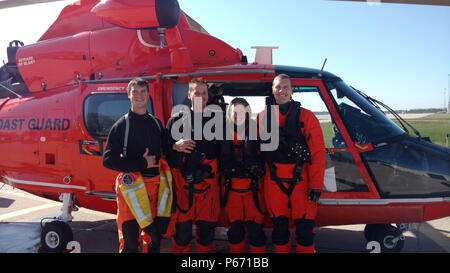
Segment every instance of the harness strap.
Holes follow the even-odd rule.
[[[128,142],[129,130],[130,124],[129,120],[129,116],[128,112],[125,116],[126,127],[125,128],[124,141],[123,150],[122,154],[125,159],[127,156],[127,148]]]
[[[212,187],[209,185],[204,189],[195,189],[193,183],[191,183],[187,185],[184,185],[184,189],[188,190],[188,207],[186,210],[182,209],[178,203],[177,201],[177,207],[181,212],[186,214],[192,208],[193,202],[193,198],[194,194],[201,194],[207,191]]]
[[[253,195],[253,199],[255,204],[255,206],[260,213],[262,214],[266,214],[267,211],[265,212],[262,210],[260,205],[258,193],[258,179],[252,179],[250,187],[251,187]]]
[[[291,208],[291,195],[293,190],[298,182],[302,181],[301,173],[302,171],[302,166],[298,164],[295,165],[293,172],[293,177],[288,179],[283,179],[277,176],[276,171],[276,167],[273,162],[268,162],[268,164],[270,172],[270,176],[273,181],[275,181],[278,186],[282,191],[284,193],[288,196],[289,200],[288,207]],[[282,182],[286,182],[290,185],[287,189]]]
[[[229,192],[231,188],[231,178],[225,178],[224,176],[224,187],[225,191],[223,197],[223,199],[221,203],[221,207],[224,208],[228,202]]]
[[[122,154],[125,159],[127,155],[128,137],[129,137],[130,123],[129,118],[130,120],[129,113],[128,113],[124,115],[125,119],[125,124],[126,122],[125,128],[124,141],[123,150]],[[153,119],[157,126],[161,134],[162,130],[162,129],[159,123],[155,117],[149,113],[147,114]]]
[[[224,178],[225,182],[224,186],[225,190],[223,200],[221,200],[221,207],[224,208],[227,204],[229,195],[229,191],[231,191],[239,193],[243,193],[252,192],[254,202],[257,209],[261,214],[266,214],[261,208],[259,201],[258,192],[258,179],[252,178],[251,180],[250,187],[247,189],[235,189],[231,188],[231,178]]]
[[[212,171],[211,166],[205,165],[201,165],[199,169],[194,173],[186,174],[188,175],[182,174],[187,183],[188,184],[183,186],[183,187],[188,190],[188,206],[187,210],[185,210],[181,208],[177,205],[181,212],[186,213],[192,208],[193,203],[193,199],[194,193],[196,194],[200,194],[210,189],[211,186],[209,185],[204,189],[203,190],[197,189],[194,188],[194,185],[200,183],[205,179],[207,178],[211,178],[213,175]]]

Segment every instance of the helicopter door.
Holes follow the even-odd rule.
[[[83,122],[90,139],[79,140],[79,149],[82,156],[82,163],[89,172],[88,176],[91,181],[96,181],[95,190],[99,191],[115,191],[112,189],[114,178],[110,176],[117,174],[102,167],[102,158],[103,150],[106,144],[107,137],[111,128],[117,120],[127,113],[131,106],[125,90],[127,83],[117,83],[113,84],[95,85],[90,86],[91,92],[85,98],[83,104]],[[153,102],[150,96],[147,107],[150,114],[153,114]],[[117,90],[115,93],[109,90]],[[98,166],[93,169],[92,166]]]
[[[303,107],[312,111],[319,120],[323,134],[326,150],[326,167],[324,181],[324,191],[322,198],[344,199],[347,198],[376,198],[378,195],[369,175],[359,155],[359,150],[352,141],[348,141],[347,132],[331,98],[320,80],[312,79],[293,79],[293,100],[299,101]]]

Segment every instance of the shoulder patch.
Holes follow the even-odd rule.
[[[130,174],[128,173],[124,173],[122,176],[121,180],[121,184],[125,186],[129,187],[133,185],[135,181],[134,177]]]

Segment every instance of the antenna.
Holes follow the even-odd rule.
[[[158,28],[158,30],[160,38],[160,49],[163,49],[165,44],[165,30],[167,29],[163,28]]]
[[[320,76],[318,77],[322,77],[322,73],[326,64],[327,60],[327,58],[325,58],[324,62],[320,71],[318,75]]]
[[[449,86],[448,91],[449,95],[449,99],[447,107],[447,114],[450,114],[450,74],[448,74],[449,78]]]

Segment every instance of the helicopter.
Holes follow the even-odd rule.
[[[316,226],[366,224],[364,232],[367,241],[379,241],[382,252],[400,252],[403,246],[403,233],[414,228],[414,224],[450,216],[450,149],[433,143],[416,130],[391,109],[385,108],[399,120],[401,128],[388,118],[381,109],[385,105],[347,84],[339,77],[325,70],[272,64],[271,48],[257,48],[256,61],[250,64],[243,52],[212,36],[199,24],[180,9],[177,0],[126,1],[112,0],[81,0],[64,8],[57,19],[35,44],[25,45],[18,40],[11,41],[7,49],[8,61],[0,69],[0,181],[44,198],[62,201],[61,215],[42,224],[41,243],[46,252],[61,252],[74,237],[68,223],[73,220],[72,211],[80,207],[116,214],[114,182],[117,173],[102,167],[102,155],[110,128],[130,108],[125,87],[132,78],[141,77],[148,81],[150,94],[148,110],[166,124],[174,106],[185,103],[190,79],[201,76],[209,85],[211,103],[224,105],[224,96],[241,96],[266,97],[270,95],[273,77],[282,73],[291,76],[295,98],[304,96],[315,96],[326,108],[331,121],[327,131],[325,186],[319,202]],[[410,136],[408,128],[415,134]]]

